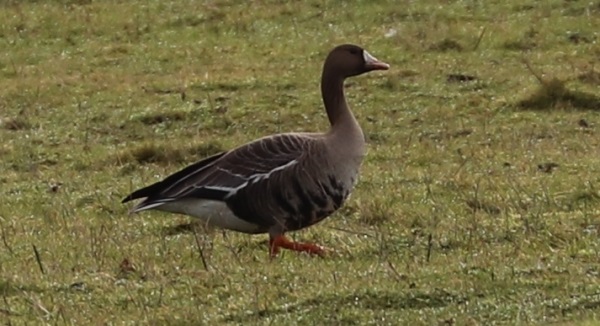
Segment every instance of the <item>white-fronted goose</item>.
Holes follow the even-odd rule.
[[[231,150],[211,156],[179,171],[163,180],[129,194],[122,202],[145,198],[131,210],[135,212],[151,209],[183,214],[199,218],[209,225],[251,234],[268,232],[270,237],[269,253],[273,258],[282,248],[322,255],[324,249],[314,244],[293,242],[284,236],[285,232],[297,230],[310,226],[322,220],[340,208],[354,187],[365,152],[365,142],[362,130],[349,108],[344,93],[344,79],[375,70],[388,70],[389,65],[376,59],[359,46],[346,44],[336,47],[328,55],[324,63],[321,81],[322,96],[331,127],[327,133],[286,133],[264,137]]]

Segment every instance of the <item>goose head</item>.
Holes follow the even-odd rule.
[[[340,76],[344,78],[355,76],[374,70],[385,70],[389,69],[389,65],[377,59],[362,48],[356,45],[349,44],[345,44],[336,47],[330,52],[325,61],[324,68],[324,72]]]

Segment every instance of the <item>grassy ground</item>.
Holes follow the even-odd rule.
[[[243,5],[241,1],[95,1],[91,0],[19,1],[0,1],[0,256],[0,319],[5,324],[286,324],[366,324],[463,325],[528,324],[593,325],[600,322],[600,68],[599,1],[311,1],[259,1]],[[393,69],[353,79],[348,85],[349,100],[369,139],[369,151],[358,187],[346,207],[321,224],[293,235],[298,239],[315,241],[336,250],[324,260],[288,252],[269,262],[265,237],[186,227],[189,218],[152,212],[129,216],[120,199],[130,191],[153,182],[206,155],[274,132],[326,130],[318,84],[322,60],[334,43],[360,43],[375,56],[391,64]]]

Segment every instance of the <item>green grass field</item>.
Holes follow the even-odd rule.
[[[0,323],[7,325],[40,324],[120,324],[403,325],[600,325],[600,2],[579,0],[519,1],[257,1],[246,5],[241,1],[89,0],[17,1],[0,1]],[[128,215],[129,206],[120,204],[122,197],[205,156],[272,133],[290,131],[320,131],[328,128],[319,93],[320,68],[329,49],[340,43],[357,43],[393,67],[389,71],[370,73],[347,82],[348,99],[368,138],[369,150],[356,191],[344,208],[319,225],[290,235],[296,239],[317,242],[335,251],[325,259],[285,251],[271,262],[267,255],[267,235],[251,236],[190,225],[191,218],[157,212]]]

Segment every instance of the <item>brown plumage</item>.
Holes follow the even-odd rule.
[[[229,151],[220,153],[200,161],[154,184],[136,191],[127,196],[122,202],[143,198],[131,211],[136,212],[151,209],[183,214],[199,218],[207,224],[246,233],[270,233],[270,256],[276,255],[280,247],[322,255],[324,250],[317,245],[293,242],[284,237],[285,232],[302,229],[322,220],[340,208],[353,189],[365,151],[364,136],[360,127],[347,105],[342,84],[346,78],[374,70],[387,70],[389,66],[373,57],[360,47],[353,45],[341,45],[331,50],[324,64],[321,82],[322,96],[331,127],[327,133],[287,133],[264,137]]]

